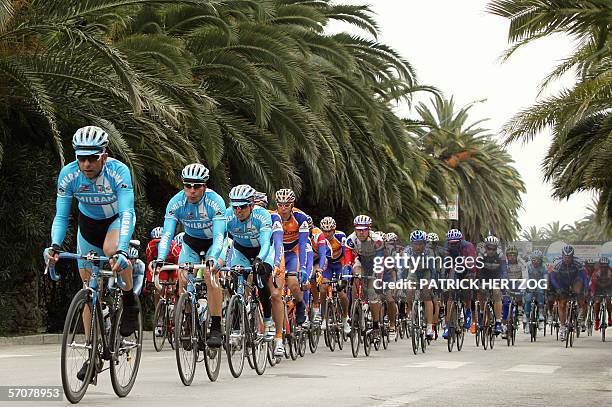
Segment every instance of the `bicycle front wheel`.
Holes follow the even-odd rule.
[[[114,352],[111,360],[110,367],[111,383],[116,394],[120,397],[124,397],[128,395],[134,385],[137,375],[142,354],[143,326],[143,321],[142,310],[139,298],[135,295],[135,299],[136,305],[139,309],[137,329],[128,337],[123,337],[119,332],[121,317],[123,310],[123,303],[120,299],[115,315],[114,328],[111,342]]]
[[[160,299],[157,304],[155,309],[154,320],[154,324],[153,341],[156,352],[163,350],[164,345],[167,338],[167,317],[168,315],[167,310],[167,306],[166,302],[162,299]],[[159,330],[159,335],[157,334]]]
[[[179,299],[175,307],[175,330],[174,334],[175,342],[175,351],[179,375],[182,382],[186,387],[192,383],[195,373],[197,357],[197,342],[195,333],[196,325],[196,311],[191,301],[191,297],[189,293],[183,293]]]
[[[201,331],[202,343],[204,344],[204,348],[200,349],[204,354],[205,370],[206,368],[207,375],[210,381],[216,381],[218,377],[221,363],[221,355],[222,351],[220,347],[214,348],[207,346],[206,343],[208,337],[209,331],[209,327],[210,317],[200,326]]]
[[[246,348],[245,322],[244,309],[240,297],[235,294],[230,300],[227,310],[226,324],[225,345],[229,367],[232,374],[237,379],[243,371]]]
[[[97,358],[98,328],[92,301],[89,289],[81,289],[74,297],[71,303],[65,320],[61,350],[61,376],[63,389],[67,399],[72,403],[78,403],[83,397],[89,385],[95,366],[94,362]],[[86,332],[83,322],[83,314],[84,310],[90,325]],[[77,376],[78,372],[84,368],[85,364],[87,365],[84,376],[81,381]]]
[[[361,318],[361,304],[357,299],[353,304],[351,312],[351,330],[350,334],[351,348],[353,357],[357,358],[359,351],[359,346],[360,348],[362,338],[361,333],[361,328],[360,324]]]

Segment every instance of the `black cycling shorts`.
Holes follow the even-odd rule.
[[[118,213],[109,218],[98,220],[89,217],[85,215],[79,210],[78,217],[78,225],[81,236],[90,244],[101,249],[103,248],[104,242],[110,225],[118,218]]]

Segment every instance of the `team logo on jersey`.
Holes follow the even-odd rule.
[[[272,226],[272,230],[275,231],[282,231],[283,229],[282,223],[279,221],[275,221]]]
[[[188,212],[186,215],[186,218],[189,219],[193,219],[193,214],[192,212]]]
[[[128,185],[126,184],[122,184],[121,183],[120,188],[127,189],[128,187]]]
[[[88,185],[82,185],[81,187],[80,185],[78,192],[89,192],[90,189]]]

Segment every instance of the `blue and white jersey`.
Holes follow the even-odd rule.
[[[227,226],[227,232],[232,237],[234,245],[238,244],[244,247],[261,248],[257,257],[263,260],[267,258],[271,248],[272,226],[272,222],[270,214],[266,209],[258,206],[254,206],[252,213],[245,221],[240,221],[234,213],[232,207],[227,208],[226,212]]]
[[[95,179],[90,179],[80,171],[77,160],[67,164],[61,171],[58,178],[56,208],[56,214],[53,222],[51,234],[52,244],[62,245],[65,236],[73,197],[77,199],[79,211],[86,216],[96,220],[107,219],[119,214],[120,224],[120,230],[118,250],[127,251],[128,247],[135,225],[134,196],[132,180],[129,168],[121,162],[112,158],[108,158],[99,175]]]
[[[225,203],[222,197],[211,189],[207,189],[198,203],[190,203],[183,191],[178,192],[168,203],[166,210],[162,236],[158,248],[158,259],[165,259],[168,253],[170,247],[170,243],[175,233],[178,222],[182,224],[186,234],[192,237],[200,239],[213,239],[212,248],[209,258],[213,258],[218,259],[223,248],[223,243],[225,235]]]

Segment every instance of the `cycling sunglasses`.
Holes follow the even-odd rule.
[[[81,163],[87,162],[92,163],[96,162],[100,160],[103,154],[104,153],[98,153],[100,154],[86,155],[76,155],[76,159]]]
[[[200,189],[204,187],[206,185],[202,183],[183,183],[184,188],[187,189]]]
[[[251,205],[247,203],[248,204],[238,205],[240,206],[232,205],[233,209],[238,209],[243,210],[249,207]]]

